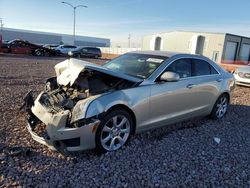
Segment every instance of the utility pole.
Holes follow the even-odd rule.
[[[71,4],[67,2],[62,1],[61,3],[68,5],[73,8],[74,17],[73,24],[73,42],[75,46],[75,22],[76,14],[76,10],[78,7],[82,7],[86,8],[88,7],[84,5],[80,5],[74,6]]]
[[[131,44],[130,46],[131,42],[131,34],[129,34],[128,37],[128,48],[130,48]]]
[[[2,37],[3,24],[3,20],[4,19],[0,18],[0,46],[2,45],[3,35]]]
[[[4,19],[0,18],[0,24],[1,32],[2,34],[3,27],[4,23],[3,25],[3,20]]]

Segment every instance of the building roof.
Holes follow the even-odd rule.
[[[199,33],[210,34],[225,35],[230,35],[239,37],[250,38],[250,37],[239,35],[229,33],[219,32],[212,32],[198,31],[192,31],[178,30],[173,30],[175,31],[171,31],[156,33],[156,35],[159,34],[159,35],[164,34],[178,32],[193,33]],[[152,35],[147,35],[147,36],[151,36]],[[151,34],[153,35],[155,34]]]
[[[43,34],[55,36],[69,37],[73,37],[72,36],[71,34],[59,33],[50,32],[40,31],[28,30],[24,29],[8,28],[4,27],[6,28],[3,28],[2,30],[7,32],[9,31],[25,33],[39,34]],[[88,41],[91,40],[97,40],[110,41],[110,39],[106,38],[97,37],[87,36],[80,35],[76,35],[76,40],[81,39],[87,39]]]
[[[170,31],[173,32],[180,32],[193,33],[198,33],[211,34],[216,34],[225,35],[228,33],[220,32],[213,32],[199,31],[188,31],[180,30],[176,30],[174,31]]]
[[[156,55],[166,57],[171,57],[178,54],[183,54],[179,52],[162,51],[134,51],[132,52],[128,52],[131,53],[141,54]]]

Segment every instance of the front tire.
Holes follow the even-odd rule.
[[[228,95],[224,94],[220,96],[217,100],[214,106],[210,116],[213,119],[220,119],[224,117],[224,116],[227,112],[228,107],[229,103],[229,99]]]
[[[114,151],[119,149],[123,146],[129,141],[132,131],[134,127],[132,119],[129,113],[126,111],[122,109],[117,109],[115,110],[110,112],[102,119],[100,124],[97,129],[95,141],[96,141],[96,147],[98,151],[104,152],[108,152]]]

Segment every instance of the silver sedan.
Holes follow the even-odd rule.
[[[238,68],[237,68],[234,73],[234,75],[236,82],[237,85],[248,86],[250,87],[250,66],[243,66]]]
[[[133,134],[200,116],[209,116],[215,119],[220,119],[226,114],[230,99],[230,94],[234,87],[234,80],[233,75],[226,72],[216,64],[210,60],[202,56],[154,51],[142,51],[138,52],[130,52],[110,61],[103,66],[100,66],[76,59],[69,59],[55,65],[56,77],[48,78],[45,88],[34,101],[30,91],[26,96],[24,106],[29,115],[27,128],[34,139],[54,150],[63,151],[76,151],[96,148],[101,151],[113,151],[118,149],[125,145]]]

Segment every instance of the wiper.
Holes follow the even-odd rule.
[[[126,74],[133,77],[145,79],[145,77],[141,75],[135,75],[127,73],[124,74]]]
[[[142,75],[136,75],[137,77],[145,79],[146,77]]]

